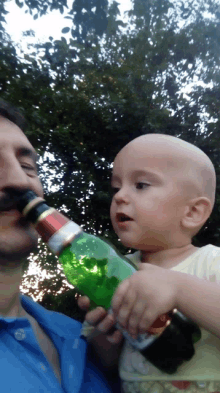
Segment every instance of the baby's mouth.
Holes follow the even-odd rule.
[[[116,220],[118,223],[121,222],[131,221],[134,220],[127,215],[123,213],[117,213],[116,216]]]

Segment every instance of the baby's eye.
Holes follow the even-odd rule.
[[[136,188],[139,189],[145,189],[149,187],[151,185],[149,183],[139,182],[137,183],[136,184]]]

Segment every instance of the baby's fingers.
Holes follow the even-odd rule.
[[[121,304],[116,315],[117,322],[124,328],[127,330],[130,317],[130,315],[134,307],[135,307],[137,296],[136,292],[134,290],[130,289],[126,296],[124,296]]]
[[[163,331],[164,327],[169,320],[169,318],[168,316],[163,314],[164,315],[159,316],[153,312],[152,312],[148,309],[149,310],[146,309],[142,315],[142,316],[139,323],[139,331],[140,333],[144,333],[147,331],[151,332],[152,333]]]
[[[129,318],[128,324],[128,328],[127,329],[129,333],[133,338],[137,338],[137,336],[139,332],[139,326],[141,319],[142,321],[142,316],[146,311],[144,301],[143,303],[142,299],[140,299],[136,301],[131,311]]]
[[[148,313],[146,309],[143,313],[139,323],[139,330],[140,334],[145,333],[146,333],[147,330],[154,321],[152,323],[152,319],[149,316],[149,311]]]
[[[129,287],[129,280],[127,279],[122,282],[117,289],[113,297],[111,304],[114,315],[117,316],[122,303],[124,302],[126,298],[125,298],[128,293]]]

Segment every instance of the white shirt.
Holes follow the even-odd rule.
[[[176,380],[193,381],[220,381],[220,339],[215,336],[204,329],[201,329],[202,337],[195,345],[195,356],[189,361],[184,363],[175,374],[171,376],[160,371],[144,358],[139,352],[135,350],[126,342],[125,343],[121,355],[119,369],[120,376],[123,381],[127,381],[126,385],[129,385],[129,381],[141,381],[146,383],[148,381],[162,381],[172,381]],[[176,266],[171,269],[180,272],[190,274],[209,281],[220,283],[220,248],[212,245],[208,245],[199,249],[193,254]],[[140,251],[126,256],[136,264],[140,263]],[[214,299],[218,303],[220,299]],[[137,389],[136,391],[142,391]]]

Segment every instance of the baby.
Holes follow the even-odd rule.
[[[128,255],[140,270],[119,285],[112,300],[113,315],[109,315],[105,310],[99,307],[87,313],[86,321],[95,327],[91,340],[91,344],[105,366],[109,368],[118,363],[120,376],[122,383],[121,391],[125,393],[129,392],[168,393],[184,389],[188,392],[212,392],[220,390],[220,304],[220,248],[210,245],[199,248],[192,245],[192,240],[210,216],[214,204],[216,181],[214,168],[209,158],[198,148],[178,138],[160,134],[147,134],[133,140],[124,147],[115,158],[111,182],[114,195],[112,200],[110,213],[113,228],[124,245],[137,250],[133,255]],[[190,361],[183,364],[173,376],[162,373],[129,345],[126,341],[122,344],[122,334],[117,330],[111,335],[111,329],[116,320],[134,337],[139,333],[144,333],[158,317],[175,308],[193,320],[202,328],[202,338],[195,346],[196,353]],[[89,310],[89,299],[83,296],[79,301],[80,308]]]

